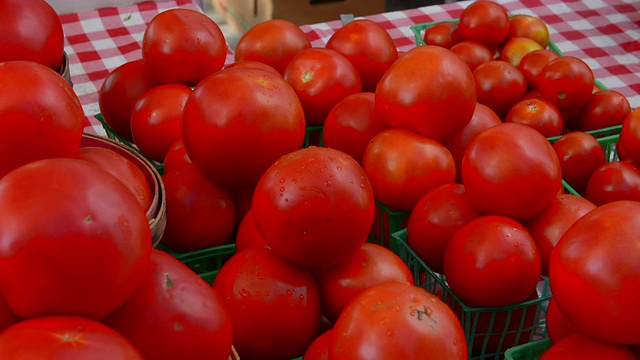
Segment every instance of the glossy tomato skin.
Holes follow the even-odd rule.
[[[151,248],[151,233],[145,211],[128,188],[117,179],[98,167],[84,160],[58,158],[37,161],[16,169],[0,181],[1,223],[4,230],[1,238],[2,252],[0,263],[0,289],[12,310],[20,316],[29,317],[59,314],[70,314],[100,319],[122,304],[140,283],[148,266]],[[68,274],[74,274],[71,281]]]
[[[142,356],[130,342],[114,330],[99,322],[86,318],[71,316],[52,316],[24,320],[12,326],[0,334],[0,358],[8,360],[29,359],[49,359],[53,358],[66,359],[84,359],[107,360],[112,359],[135,360],[143,360]]]
[[[640,251],[637,235],[639,230],[638,219],[640,212],[640,203],[633,201],[618,201],[602,205],[591,211],[575,222],[563,236],[552,253],[550,261],[550,283],[554,298],[561,311],[580,331],[601,340],[622,344],[635,344],[640,343],[638,327],[640,316],[640,310],[637,306],[637,300],[640,295],[640,266],[636,260]],[[601,316],[592,316],[595,312]]]
[[[230,314],[233,326],[233,343],[242,359],[289,359],[302,355],[315,338],[318,332],[321,317],[319,293],[314,278],[307,269],[287,262],[267,249],[249,249],[235,254],[229,261],[224,264],[213,283],[214,288],[225,301]]]
[[[631,113],[632,109],[628,100],[624,95],[617,91],[613,90],[602,90],[594,92],[589,100],[579,111],[576,122],[576,129],[584,131],[594,130],[613,126],[622,125],[627,116]]]
[[[422,359],[426,356],[441,359],[467,359],[467,348],[463,330],[453,311],[443,302],[422,288],[406,283],[395,282],[377,285],[365,291],[352,301],[343,312],[333,328],[334,333],[329,346],[329,358],[337,360],[357,360],[361,359],[374,360],[380,359],[391,360],[400,360]]]
[[[585,132],[577,131],[573,131],[563,135],[553,143],[553,147],[558,157],[562,171],[563,179],[575,190],[580,194],[584,194],[589,179],[594,172],[601,166],[605,164],[606,160],[605,153],[602,147],[595,137]]]
[[[622,161],[613,161],[602,165],[594,171],[587,184],[584,197],[596,204],[600,205],[619,200],[631,200],[640,201],[640,170],[634,165],[630,163]]]
[[[191,9],[175,8],[157,14],[149,23],[144,32],[142,42],[142,57],[155,79],[161,83],[176,83],[194,86],[209,75],[221,69],[225,62],[228,48],[223,33],[215,22],[203,13]]]
[[[508,38],[523,37],[535,40],[542,48],[547,48],[549,41],[549,32],[547,26],[541,19],[535,16],[527,14],[517,14],[509,18],[509,27]]]
[[[627,157],[624,158],[636,163],[640,163],[640,109],[635,109],[624,119],[618,142],[619,153],[621,149]],[[624,156],[620,154],[622,158]]]
[[[534,51],[544,49],[537,41],[526,37],[513,37],[515,38],[510,38],[502,48],[500,54],[500,59],[509,62],[517,68],[519,65],[523,57],[527,54]]]
[[[329,360],[329,347],[331,339],[333,335],[333,330],[327,330],[316,338],[313,342],[304,353],[303,359],[308,360]]]
[[[165,173],[183,166],[192,163],[185,149],[183,140],[180,139],[174,143],[168,150],[163,161],[164,169]]]
[[[490,128],[478,135],[468,147],[462,162],[462,178],[466,191],[472,202],[481,212],[512,217],[516,220],[530,218],[543,209],[560,191],[562,186],[560,165],[557,156],[548,140],[537,131],[521,124],[503,123]]]
[[[0,64],[0,76],[3,80],[0,84],[0,132],[2,136],[0,143],[0,177],[20,166],[36,160],[59,157],[74,158],[79,148],[84,127],[84,113],[79,100],[72,88],[62,77],[43,65],[27,61],[11,61]]]
[[[549,338],[552,344],[557,342],[561,339],[570,335],[580,333],[571,322],[561,312],[553,298],[550,298],[545,317],[545,322]]]
[[[252,248],[269,248],[264,239],[256,227],[251,210],[249,210],[242,219],[238,227],[235,242],[237,252]]]
[[[546,137],[550,137],[562,135],[564,129],[563,124],[564,124],[562,114],[558,108],[550,102],[543,99],[534,99],[520,100],[513,105],[506,115],[504,122],[517,123],[529,126],[536,130]]]
[[[307,125],[322,125],[331,109],[339,102],[348,96],[362,91],[362,83],[358,71],[347,57],[336,51],[328,48],[310,48],[301,51],[290,61],[283,73],[284,79],[289,83],[296,93],[303,107]]]
[[[255,61],[266,64],[274,68],[278,73],[283,73],[287,65],[296,54],[304,49],[311,48],[311,43],[308,37],[299,27],[289,20],[281,19],[270,19],[253,26],[246,32],[240,38],[234,51],[234,56],[235,62],[248,61]]]
[[[524,75],[514,66],[510,63],[500,60],[493,60],[482,64],[473,71],[473,75],[476,87],[477,101],[489,107],[502,119],[504,118],[513,105],[517,103],[525,94],[527,89]]]
[[[481,42],[488,46],[493,47],[499,46],[506,40],[509,30],[509,19],[507,11],[504,6],[495,2],[486,0],[480,0],[474,2],[466,7],[461,13],[459,27],[460,35],[463,40],[472,40]]]
[[[493,54],[486,45],[476,41],[461,41],[449,48],[451,51],[462,59],[469,67],[472,72],[480,65],[493,59]]]
[[[362,167],[351,157],[337,150],[326,148],[311,147],[296,151],[282,157],[269,168],[258,183],[255,190],[252,205],[252,212],[256,226],[268,244],[276,254],[297,264],[314,267],[335,265],[348,259],[358,250],[365,241],[373,224],[374,204],[373,190]]]
[[[0,34],[0,62],[19,60],[37,62],[57,72],[61,70],[64,47],[64,36],[62,24],[55,10],[44,0],[26,2],[18,0],[5,0],[0,3],[0,21],[3,25],[3,30]]]
[[[359,73],[362,84],[362,91],[374,92],[381,77],[398,58],[398,54],[396,46],[391,36],[380,24],[368,19],[357,19],[344,25],[335,32],[327,41],[326,48],[335,50],[344,55],[352,63]]]
[[[419,46],[408,51],[394,63],[381,79],[376,90],[376,108],[388,126],[404,128],[438,141],[444,142],[469,123],[475,108],[476,94],[473,76],[467,64],[449,50],[438,46]],[[446,118],[446,122],[441,121]]]
[[[543,97],[553,103],[561,110],[572,110],[577,109],[586,104],[589,100],[592,94],[595,80],[593,72],[589,66],[582,60],[578,58],[570,56],[562,56],[550,61],[541,71],[538,85]]]
[[[529,92],[539,89],[539,78],[543,68],[552,60],[558,58],[558,54],[550,50],[543,49],[541,50],[535,50],[523,56],[517,68],[522,72],[525,77],[528,89]]]
[[[254,186],[264,171],[281,156],[302,147],[305,134],[305,123],[303,109],[295,93],[282,77],[266,70],[246,68],[224,70],[209,77],[195,88],[186,103],[183,114],[182,133],[186,151],[193,163],[213,181],[226,186]],[[211,111],[211,104],[216,104],[216,111]]]
[[[232,328],[231,319],[225,304],[219,294],[203,279],[176,258],[163,251],[154,249],[151,255],[151,265],[142,283],[127,301],[103,321],[124,336],[140,351],[144,358],[161,360],[178,359],[195,359],[199,358],[227,360],[231,352],[232,338]]]
[[[427,45],[434,45],[443,47],[449,49],[456,44],[461,41],[461,40],[458,28],[458,23],[454,22],[441,22],[427,28],[423,36],[423,39]]]
[[[392,209],[403,211],[410,211],[424,194],[441,185],[453,183],[455,179],[455,165],[453,157],[443,145],[436,141],[404,129],[392,128],[381,131],[375,136],[365,151],[363,159],[363,167],[372,186],[376,200]]]
[[[591,338],[583,334],[574,334],[561,339],[549,348],[541,355],[540,360],[598,360],[602,359],[621,360],[632,360],[637,359],[633,354],[629,348],[622,346],[604,342]]]

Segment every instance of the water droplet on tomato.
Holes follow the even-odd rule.
[[[342,167],[338,165],[336,168],[339,172],[340,171],[342,170]]]
[[[287,198],[284,199],[285,202],[289,202],[289,199]]]
[[[279,191],[282,192],[286,191],[285,190],[285,188],[284,187],[280,187]]]
[[[305,300],[305,296],[302,294],[301,293],[298,297],[298,298],[300,301],[304,301]]]
[[[386,335],[390,337],[395,335],[395,333],[392,329],[388,329],[386,333]]]
[[[326,181],[325,182],[325,186],[329,187],[333,184],[328,180]]]
[[[386,325],[389,321],[390,320],[386,317],[384,317],[380,319],[380,325]]]
[[[364,190],[365,187],[364,183],[360,183],[360,188],[363,188]]]
[[[291,290],[286,290],[286,295],[290,297],[294,294],[293,293]]]

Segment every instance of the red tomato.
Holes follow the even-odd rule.
[[[0,21],[2,28],[0,35],[0,63],[15,60],[34,61],[50,68],[57,72],[61,70],[63,58],[64,44],[64,37],[62,24],[55,10],[45,0],[38,0],[26,2],[19,0],[1,0],[0,5]]]
[[[98,92],[99,98],[99,107],[104,120],[111,129],[126,140],[133,141],[131,130],[131,114],[138,99],[149,90],[158,85],[142,59],[127,62],[117,67],[110,72],[104,80]]]
[[[0,334],[0,357],[4,360],[35,359],[91,359],[100,360],[105,359],[142,360],[142,356],[130,342],[114,330],[94,320],[80,317],[68,316],[53,316],[39,318],[27,319],[12,326]]]
[[[640,171],[637,167],[630,163],[622,161],[614,161],[602,165],[596,169],[589,179],[586,188],[584,197],[599,206],[611,202],[621,200],[631,200],[640,201]]]
[[[194,89],[184,108],[182,125],[183,139],[187,153],[194,164],[213,181],[222,185],[235,186],[254,186],[264,171],[281,156],[300,148],[303,144],[305,133],[304,113],[295,93],[282,77],[261,69],[239,68],[223,70],[209,77]],[[215,104],[216,111],[211,111],[211,104]]]
[[[461,41],[461,40],[458,28],[458,23],[450,21],[447,21],[438,23],[425,29],[423,39],[426,45],[434,45],[443,47],[449,49],[456,44]]]
[[[74,158],[79,149],[85,122],[84,113],[79,100],[72,88],[64,79],[43,65],[27,61],[12,61],[3,63],[0,67],[0,132],[0,178],[19,166],[41,159],[61,157]]]
[[[293,152],[276,161],[264,174],[255,189],[252,206],[252,211],[256,227],[263,236],[266,243],[280,256],[295,263],[308,266],[332,266],[347,260],[358,250],[365,241],[373,224],[374,204],[373,190],[362,167],[351,157],[337,150],[326,148],[310,147]]]
[[[407,226],[407,244],[430,269],[438,273],[443,273],[443,260],[446,247],[452,236],[464,225],[481,215],[473,206],[466,195],[463,184],[446,184],[431,190],[422,197],[413,209],[409,218]]]
[[[185,149],[183,140],[180,139],[174,143],[168,150],[163,161],[164,167],[164,174],[170,171],[192,163]]]
[[[573,223],[590,211],[597,207],[588,200],[581,197],[568,194],[558,194],[554,200],[537,215],[523,223],[535,241],[537,249],[540,255],[541,265],[541,275],[549,276],[549,259],[553,249],[562,236]]]
[[[623,94],[614,90],[601,90],[592,94],[588,102],[579,110],[575,124],[576,129],[586,131],[599,129],[613,126],[622,125],[626,117],[631,113],[632,109],[628,100]]]
[[[131,115],[131,132],[135,143],[141,152],[153,160],[162,161],[171,146],[177,141],[181,139],[181,119],[184,106],[191,92],[189,87],[178,84],[165,84],[154,88],[142,95],[135,105]]]
[[[600,340],[623,344],[640,344],[640,332],[637,327],[640,322],[640,309],[637,305],[637,300],[640,295],[640,265],[637,260],[640,255],[639,240],[637,236],[640,230],[638,221],[640,214],[640,203],[633,201],[617,201],[597,207],[575,222],[562,237],[551,254],[550,265],[550,284],[553,291],[553,296],[562,313],[581,331]]]
[[[321,268],[314,272],[319,288],[321,299],[321,306],[323,314],[331,323],[335,323],[340,314],[350,301],[370,287],[387,282],[402,282],[413,283],[413,274],[401,258],[389,249],[373,243],[365,243],[350,259],[336,266]]]
[[[599,360],[603,359],[612,360],[637,360],[629,348],[622,346],[604,342],[594,339],[582,334],[574,334],[564,338],[553,344],[541,355],[540,360]]]
[[[640,109],[635,109],[627,116],[623,122],[618,143],[618,152],[624,151],[624,155],[620,154],[619,155],[636,163],[640,163]]]
[[[138,200],[144,211],[148,210],[152,202],[152,195],[150,185],[141,169],[125,157],[110,149],[102,147],[81,147],[78,152],[77,157],[80,159],[86,160],[100,167],[123,182],[132,192]]]
[[[562,114],[557,107],[547,100],[534,98],[519,101],[513,105],[506,115],[505,122],[510,123],[519,123],[530,127],[536,130],[546,137],[560,136],[563,132],[563,119]]]
[[[462,226],[449,241],[444,254],[444,274],[452,291],[467,305],[473,307],[489,307],[510,305],[520,303],[533,293],[540,278],[540,258],[534,240],[524,226],[512,219],[500,216],[481,216]]]
[[[595,137],[585,132],[576,131],[565,134],[558,139],[553,143],[553,147],[558,157],[562,171],[563,179],[575,190],[582,195],[586,189],[587,183],[592,174],[601,166],[605,164],[606,160],[604,151],[602,147]]]
[[[333,330],[327,330],[316,338],[304,353],[303,359],[308,360],[329,360],[329,347],[331,339],[333,335]]]
[[[155,79],[162,83],[178,83],[193,86],[209,75],[221,69],[225,63],[228,49],[223,33],[215,22],[205,14],[195,10],[180,8],[173,8],[155,15],[149,23],[145,30],[142,41],[142,57]]]
[[[551,298],[548,305],[545,318],[547,333],[552,344],[557,342],[561,339],[570,335],[580,333],[575,327],[562,313],[556,304],[555,300]]]
[[[431,190],[441,185],[453,183],[455,179],[455,165],[453,157],[443,145],[436,141],[407,130],[396,128],[381,131],[372,139],[364,154],[363,161],[363,168],[372,186],[376,200],[393,210],[410,211],[422,196]]]
[[[325,47],[334,50],[342,54],[352,63],[359,73],[362,84],[362,90],[369,92],[375,91],[377,84],[383,75],[398,58],[398,54],[396,46],[393,39],[390,35],[380,24],[368,19],[357,19],[346,24],[337,30],[329,39]]]
[[[311,48],[300,51],[289,63],[283,73],[284,79],[289,83],[296,93],[303,108],[307,125],[322,125],[331,109],[339,102],[348,96],[362,91],[362,83],[358,71],[346,57],[335,50],[324,48]]]
[[[510,63],[516,67],[518,67],[523,57],[530,52],[543,49],[543,47],[536,41],[532,39],[525,37],[513,37],[508,40],[506,44],[502,48],[500,54],[500,60],[506,61]]]
[[[570,56],[562,56],[550,61],[541,71],[538,85],[542,96],[553,103],[561,110],[571,110],[579,108],[587,103],[592,95],[594,84],[594,74],[590,67],[582,60],[578,58]]]
[[[6,301],[3,296],[0,296],[0,333],[10,326],[18,322],[22,319],[15,314],[9,307]]]
[[[459,30],[462,40],[471,40],[481,42],[488,46],[493,47],[502,45],[508,36],[509,28],[509,17],[506,8],[502,5],[492,1],[484,0],[478,0],[473,2],[464,9],[460,16]]]
[[[241,359],[288,359],[303,355],[305,351],[315,338],[318,332],[321,316],[319,294],[314,278],[306,269],[287,262],[267,249],[249,249],[236,254],[224,264],[214,281],[213,286],[225,301],[230,314],[233,326],[233,343]]]
[[[473,76],[468,66],[458,57],[449,50],[436,46],[421,46],[409,50],[385,73],[376,89],[376,109],[389,126],[404,128],[441,142],[445,141],[469,123],[475,109],[476,97]],[[444,117],[447,121],[443,122]]]
[[[236,253],[251,248],[269,248],[264,239],[256,227],[251,210],[249,210],[242,219],[238,227],[235,241],[236,247]]]
[[[251,60],[241,60],[230,64],[224,67],[226,68],[223,69],[240,68],[245,67],[252,68],[256,68],[265,70],[270,71],[276,73],[280,75],[280,73],[273,67],[272,66],[262,62]]]
[[[469,67],[472,72],[480,65],[493,59],[493,54],[486,45],[476,41],[461,41],[451,47],[450,50],[464,61]]]
[[[392,282],[375,286],[366,290],[351,302],[343,312],[333,328],[334,334],[330,341],[329,350],[329,358],[333,360],[376,360],[380,359],[391,360],[403,359],[401,360],[423,359],[427,356],[439,359],[467,359],[467,348],[463,329],[452,310],[438,298],[419,287],[405,283]]]
[[[228,360],[231,351],[232,339],[232,328],[231,319],[224,302],[217,292],[204,280],[181,262],[167,253],[153,249],[151,256],[151,265],[142,283],[128,300],[107,318],[103,321],[124,336],[140,351],[144,358],[161,360],[194,359]]]
[[[560,164],[552,146],[546,138],[534,129],[520,124],[504,123],[489,128],[477,136],[468,147],[462,162],[462,178],[468,195],[474,206],[484,213],[501,215],[518,219],[528,219],[543,210],[562,189]]]
[[[535,40],[542,48],[546,48],[549,43],[549,32],[547,26],[541,19],[535,16],[526,14],[516,14],[509,19],[509,27],[508,38],[524,37]]]
[[[166,194],[166,228],[162,238],[162,242],[176,252],[189,252],[222,245],[230,242],[235,223],[235,203],[229,190],[212,182],[201,173],[192,163],[166,173],[162,177]]]
[[[351,95],[340,101],[329,113],[325,121],[322,132],[323,146],[330,147],[343,152],[351,156],[361,164],[364,151],[371,140],[374,136],[387,127],[375,110],[375,94],[370,92],[363,92]]]
[[[277,72],[282,73],[290,61],[298,52],[311,47],[311,43],[309,39],[299,26],[290,21],[282,19],[269,19],[253,26],[241,36],[234,50],[234,56],[235,62],[250,60],[260,62],[268,65],[274,68]]]
[[[558,53],[545,49],[535,50],[524,55],[521,59],[518,69],[522,72],[525,77],[528,89],[528,91],[533,91],[539,89],[539,80],[542,70],[550,61],[559,57]]]
[[[514,66],[506,61],[497,60],[493,60],[482,64],[474,70],[473,75],[476,86],[477,101],[491,108],[500,118],[504,118],[512,106],[518,102],[525,94],[527,90],[526,81],[523,74]]]

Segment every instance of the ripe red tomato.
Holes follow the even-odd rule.
[[[151,264],[142,283],[124,304],[103,321],[124,336],[140,351],[144,358],[161,360],[190,359],[209,359],[228,360],[231,351],[232,339],[232,328],[231,319],[225,304],[219,294],[204,280],[176,258],[163,251],[153,249],[151,256]]]
[[[226,188],[211,182],[194,164],[189,164],[166,173],[162,177],[166,194],[166,227],[162,238],[162,242],[176,252],[189,252],[222,245],[232,241],[231,235],[234,229],[235,221],[235,205],[230,191]]]
[[[452,236],[464,225],[481,215],[473,206],[466,195],[463,184],[446,184],[431,190],[422,197],[413,209],[409,217],[407,228],[407,244],[430,269],[438,273],[443,273],[443,260],[446,247]]]
[[[462,12],[460,16],[459,30],[462,40],[471,40],[480,42],[490,47],[494,47],[502,45],[509,33],[509,17],[506,8],[502,5],[493,1],[483,0],[477,0],[468,5]]]
[[[458,23],[450,21],[444,21],[446,22],[441,22],[427,28],[424,33],[423,38],[426,45],[434,45],[443,47],[449,49],[456,44],[461,41],[461,40],[458,28]]]
[[[509,25],[508,38],[524,37],[535,40],[542,48],[546,48],[549,43],[549,31],[544,21],[535,16],[527,14],[516,14],[510,18]]]
[[[55,10],[45,0],[38,0],[26,2],[19,0],[1,0],[0,5],[0,21],[2,28],[0,35],[0,63],[13,60],[34,61],[59,72],[62,66],[64,46],[64,37],[62,23]]]
[[[352,301],[343,312],[334,326],[329,348],[329,358],[336,360],[376,360],[380,359],[391,360],[401,360],[423,359],[427,356],[439,359],[467,359],[467,348],[463,329],[452,310],[443,302],[422,288],[406,283],[392,282],[375,286],[366,290]]]
[[[249,210],[242,219],[238,227],[235,242],[236,246],[235,250],[238,252],[252,248],[269,248],[264,239],[256,227],[251,210]]]
[[[449,50],[436,46],[419,46],[408,51],[392,65],[379,82],[376,92],[376,109],[389,126],[404,128],[438,141],[444,142],[469,123],[474,111],[476,102],[475,86],[472,73],[467,64]]]
[[[363,156],[363,168],[373,188],[375,199],[391,209],[402,211],[410,211],[422,196],[431,190],[441,185],[453,183],[455,179],[455,161],[445,146],[434,140],[404,129],[393,128],[381,131],[372,139]]]
[[[450,50],[464,61],[469,67],[472,72],[480,65],[493,59],[493,54],[486,45],[476,41],[461,41],[451,47]]]
[[[554,343],[540,356],[540,360],[599,360],[603,359],[614,360],[635,360],[637,359],[630,349],[626,347],[605,342],[594,339],[582,334],[572,334]]]
[[[348,96],[362,91],[362,83],[358,71],[347,57],[334,50],[325,48],[308,48],[297,53],[284,70],[283,77],[291,86],[297,95],[303,108],[307,125],[322,125],[331,109],[339,102]]]
[[[145,210],[140,207],[136,198],[124,184],[95,165],[83,160],[57,158],[37,161],[18,168],[0,180],[0,228],[4,229],[1,241],[0,272],[0,289],[12,310],[20,316],[27,317],[60,314],[69,314],[101,319],[122,304],[141,282],[148,266],[151,248],[151,234]]]
[[[585,132],[577,131],[564,134],[553,143],[553,147],[559,159],[563,178],[571,187],[582,195],[586,189],[587,183],[592,174],[601,166],[605,164],[606,160],[604,151],[602,147],[595,137]]]
[[[550,61],[559,57],[558,53],[545,49],[540,50],[535,50],[524,55],[521,59],[518,69],[522,72],[525,77],[528,89],[529,92],[539,89],[539,80],[542,70]]]
[[[589,100],[578,112],[577,118],[573,124],[576,129],[586,131],[599,129],[618,125],[622,125],[626,117],[631,113],[632,109],[628,100],[624,95],[617,91],[613,90],[601,90],[593,93]]]
[[[329,360],[329,347],[331,338],[333,335],[333,330],[327,330],[316,338],[304,353],[303,359],[308,360]]]
[[[536,41],[532,39],[525,37],[514,37],[510,38],[502,48],[500,54],[500,60],[506,61],[510,63],[516,67],[518,67],[523,57],[530,52],[543,49],[543,47]]]
[[[209,77],[195,88],[186,103],[183,114],[182,130],[183,140],[187,153],[194,164],[213,181],[222,185],[233,186],[254,186],[264,171],[281,156],[302,147],[305,134],[305,123],[303,110],[295,93],[282,77],[266,70],[249,68],[224,69]],[[216,111],[211,111],[211,104],[215,104]]]
[[[266,64],[272,67],[279,73],[283,73],[287,65],[296,54],[304,49],[311,48],[311,43],[305,32],[298,26],[290,21],[282,19],[269,19],[253,26],[241,36],[234,50],[234,56],[235,62],[246,61],[254,61]]]
[[[561,339],[570,335],[580,333],[575,327],[562,313],[556,304],[555,300],[552,297],[549,301],[545,317],[545,322],[548,336],[552,344],[557,342]]]
[[[234,346],[242,359],[263,359],[267,358],[288,359],[303,355],[318,333],[321,315],[318,289],[314,279],[307,269],[293,264],[284,260],[267,249],[249,249],[236,254],[223,265],[215,279],[213,285],[225,302],[232,320]]]
[[[517,219],[527,219],[541,211],[562,189],[560,164],[552,146],[546,138],[537,131],[524,125],[511,123],[504,123],[492,127],[477,135],[468,147],[462,162],[462,179],[468,195],[474,206],[484,213],[501,215]]]
[[[225,66],[224,69],[237,68],[247,67],[250,68],[257,68],[273,72],[279,75],[281,74],[273,67],[272,66],[265,63],[253,60],[239,60],[241,61],[234,62]]]
[[[0,334],[0,358],[8,360],[31,359],[112,359],[143,360],[142,356],[130,342],[114,330],[94,320],[72,316],[51,316],[24,320],[10,327]]]
[[[255,224],[267,243],[275,253],[292,262],[307,266],[332,266],[347,260],[358,250],[365,241],[373,224],[374,204],[373,190],[362,167],[351,157],[337,150],[328,148],[311,147],[296,151],[284,156],[273,164],[265,173],[257,185],[253,196],[252,211]]]
[[[620,156],[630,160],[635,163],[640,163],[640,109],[635,109],[627,116],[623,122],[618,143],[618,151]],[[624,152],[625,157],[621,152]]]
[[[362,84],[362,90],[368,92],[373,92],[382,76],[398,58],[398,54],[396,46],[393,39],[390,35],[380,24],[368,19],[357,19],[346,24],[337,30],[329,39],[325,47],[334,50],[345,56],[354,66],[359,73]]]
[[[9,307],[6,301],[3,296],[0,296],[0,333],[10,326],[18,322],[23,319],[17,316]]]
[[[563,119],[562,114],[558,108],[550,102],[546,100],[533,98],[519,101],[513,105],[506,115],[505,120],[506,123],[519,123],[530,127],[536,130],[546,137],[560,136],[563,132]]]
[[[174,143],[168,150],[163,161],[164,169],[164,173],[192,163],[185,149],[183,140],[180,139]]]
[[[586,188],[584,196],[593,203],[599,206],[611,202],[621,200],[631,200],[640,201],[640,170],[633,164],[623,161],[613,161],[602,165],[596,169],[589,179]]]
[[[473,307],[489,307],[510,305],[520,303],[533,293],[540,278],[540,258],[534,241],[527,229],[515,220],[501,216],[489,216],[479,217],[462,226],[449,241],[444,254],[444,274],[452,291],[467,305]]]
[[[542,69],[538,83],[539,89],[543,97],[553,103],[561,110],[570,110],[577,109],[586,104],[589,100],[592,94],[594,85],[594,74],[590,67],[582,60],[578,58],[570,56],[562,56],[552,60]]]
[[[131,130],[131,114],[136,103],[141,96],[149,90],[158,85],[142,59],[127,62],[117,67],[110,72],[104,80],[98,92],[99,98],[99,107],[104,120],[111,129],[127,141],[133,141]]]
[[[366,243],[348,260],[335,266],[321,268],[314,272],[319,288],[321,299],[321,306],[323,314],[331,323],[335,323],[340,314],[350,301],[367,289],[378,284],[389,282],[402,282],[413,283],[413,275],[406,264],[400,257],[390,250],[377,244]]]
[[[80,102],[72,88],[62,77],[41,64],[27,61],[12,61],[3,63],[0,67],[0,132],[0,178],[19,166],[41,159],[61,157],[74,158],[80,146],[85,118]]]
[[[496,60],[492,60],[478,66],[473,72],[473,76],[475,80],[476,88],[477,101],[489,107],[502,119],[504,118],[513,105],[520,101],[527,91],[526,81],[523,74],[514,66],[506,61]]]
[[[131,131],[134,142],[141,152],[153,160],[162,161],[171,146],[177,141],[181,139],[181,122],[184,105],[192,91],[189,87],[178,84],[164,84],[156,87],[143,94],[136,103],[131,115]]]
[[[155,79],[161,83],[178,83],[193,86],[209,75],[221,69],[225,63],[228,49],[224,35],[218,26],[210,17],[198,11],[182,8],[173,8],[155,15],[149,23],[144,32],[142,42],[142,57]]]

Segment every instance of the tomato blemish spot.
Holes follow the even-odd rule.
[[[171,278],[168,272],[164,274],[165,282],[165,288],[172,288],[175,284],[173,280]]]
[[[302,80],[305,82],[309,82],[312,78],[313,77],[313,73],[310,71],[305,71],[302,76]]]
[[[93,221],[92,215],[90,214],[85,217],[85,222],[89,223]]]
[[[564,92],[559,92],[558,94],[558,98],[561,99],[565,99],[566,95]]]

